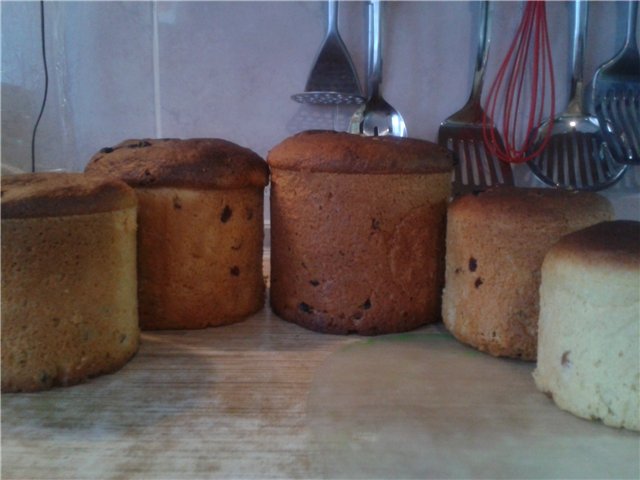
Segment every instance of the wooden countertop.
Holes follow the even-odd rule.
[[[536,391],[530,374],[534,364],[492,358],[456,343],[439,324],[407,334],[371,338],[322,335],[280,320],[266,308],[243,323],[207,330],[144,332],[139,353],[119,372],[94,379],[85,384],[33,394],[8,394],[2,396],[2,478],[312,478],[543,477],[639,477],[639,435],[579,419],[556,408],[547,397]]]

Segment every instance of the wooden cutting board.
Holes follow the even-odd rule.
[[[333,354],[316,372],[307,405],[308,421],[320,455],[316,459],[327,478],[528,478],[638,478],[640,461],[640,440],[636,433],[622,431],[577,418],[560,410],[544,395],[537,390],[532,379],[533,363],[494,358],[462,345],[446,333],[423,333],[373,338],[352,344]]]
[[[582,420],[557,409],[545,396],[535,390],[531,376],[532,364],[491,358],[457,343],[438,325],[407,334],[372,338],[321,335],[282,321],[265,309],[245,322],[220,328],[186,332],[145,332],[141,349],[135,358],[120,371],[77,386],[33,394],[7,394],[2,396],[2,478],[351,478],[470,477],[478,478],[593,477],[639,478],[639,435]]]

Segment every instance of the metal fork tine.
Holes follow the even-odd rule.
[[[596,170],[598,177],[598,181],[601,182],[608,174],[608,172],[605,173],[605,167],[608,169],[607,165],[611,156],[609,149],[609,145],[603,141],[602,146],[605,162],[596,162]],[[595,137],[592,141],[595,147],[596,139],[595,141]]]
[[[583,183],[581,163],[583,162],[589,151],[583,148],[583,135],[577,132],[572,140],[573,154],[571,158],[572,164],[572,173],[574,180],[574,184],[576,188],[582,188],[585,184]]]
[[[576,164],[579,162],[576,162],[576,158],[578,155],[577,147],[578,148],[578,134],[571,134],[567,140],[567,177],[564,177],[569,179],[569,185],[577,188],[578,180],[576,174]]]
[[[460,160],[457,151],[456,147],[452,138],[446,138],[446,148],[453,152],[454,156],[455,165],[452,174],[452,181],[453,189],[461,188],[462,184],[461,185],[460,170]]]
[[[640,125],[640,118],[638,115],[638,104],[640,104],[640,92],[636,92],[635,95],[630,91],[625,97],[625,110],[624,108],[626,130],[629,141],[636,153],[636,155],[640,155],[640,128],[637,127]]]
[[[549,145],[551,148],[545,150],[543,153],[545,160],[545,168],[543,171],[543,175],[555,181],[557,176],[557,172],[558,162],[553,160],[557,153],[557,149],[553,148],[553,146],[556,142],[556,138],[552,137],[549,142]]]
[[[581,187],[586,187],[591,184],[588,173],[589,168],[579,168],[583,165],[590,165],[594,157],[594,152],[598,151],[591,148],[591,144],[589,141],[589,137],[585,135],[581,135],[579,139],[579,156],[576,161],[577,169],[577,173]],[[580,161],[580,158],[584,158],[586,161]]]
[[[461,142],[461,148],[463,152],[462,157],[464,158],[463,169],[463,173],[465,177],[465,185],[472,185],[477,183],[473,173],[473,160],[469,154],[468,144],[466,140]]]
[[[487,164],[486,157],[484,154],[484,149],[482,144],[478,141],[474,141],[473,144],[474,149],[474,153],[476,160],[475,164],[477,165],[480,181],[488,186],[493,186],[492,178],[494,177]]]
[[[620,103],[624,101],[614,91],[610,91],[607,95],[605,103],[603,106],[603,113],[612,120],[614,124],[618,127],[620,135],[612,136],[608,139],[609,147],[615,151],[616,155],[620,158],[625,158],[628,153],[626,148],[624,139],[628,139],[628,129],[625,120],[621,111],[625,110],[625,106]]]
[[[584,146],[585,150],[589,153],[587,162],[588,168],[584,171],[584,177],[585,185],[594,185],[599,181],[597,176],[598,164],[599,166],[598,157],[599,154],[598,149],[598,145],[596,145],[595,139],[591,137],[585,137],[584,142]]]
[[[485,185],[480,182],[480,177],[478,173],[478,166],[472,150],[469,145],[470,144],[469,140],[464,142],[465,153],[467,161],[467,170],[469,178],[469,182],[467,183],[472,183],[476,185]]]
[[[487,170],[489,173],[489,177],[493,179],[497,179],[499,182],[502,177],[502,169],[500,165],[499,160],[495,157],[483,146],[482,151],[484,155],[484,161],[487,166]]]
[[[487,163],[493,179],[497,179],[498,183],[502,183],[503,181],[502,167],[500,164],[500,160],[498,159],[485,149],[483,150],[485,154]]]
[[[560,159],[558,171],[558,175],[557,182],[560,184],[569,184],[567,180],[568,172],[568,162],[567,141],[567,137],[561,137],[558,139],[559,147],[559,151]]]
[[[467,150],[466,143],[463,139],[458,142],[458,148],[460,164],[461,182],[466,187],[473,183],[473,177],[470,171],[470,161]]]
[[[541,156],[543,159],[543,165],[541,169],[543,175],[548,178],[555,179],[556,177],[554,166],[557,168],[557,162],[551,161],[550,156],[554,154],[558,150],[551,148],[543,151]],[[550,140],[550,147],[555,141],[555,137]]]

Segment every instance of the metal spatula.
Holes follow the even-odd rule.
[[[620,179],[628,166],[617,163],[611,154],[603,136],[597,118],[586,112],[583,103],[583,53],[588,13],[588,1],[576,0],[574,4],[574,29],[572,39],[572,73],[569,105],[564,113],[544,122],[531,133],[534,139],[529,151],[536,152],[546,140],[550,128],[551,135],[546,146],[537,157],[527,163],[537,178],[548,185],[560,188],[592,191],[604,189],[612,185]]]
[[[326,35],[308,78],[304,93],[292,95],[292,99],[301,103],[328,105],[347,104],[361,104],[365,101],[353,62],[338,31],[337,25],[338,5],[336,0],[328,0],[328,25]]]
[[[483,1],[481,5],[479,37],[479,44],[471,94],[465,106],[441,123],[438,134],[438,143],[452,151],[456,160],[453,181],[453,195],[461,195],[475,191],[479,191],[498,184],[506,184],[513,185],[513,175],[510,166],[502,162],[490,153],[485,147],[483,131],[483,120],[484,114],[481,104],[481,97],[485,70],[488,57],[490,18],[488,1]],[[498,142],[502,142],[500,135],[494,126],[492,136]],[[505,148],[500,144],[501,149]]]
[[[591,95],[593,107],[601,127],[605,139],[614,158],[621,163],[640,164],[640,55],[637,44],[636,35],[636,28],[638,9],[638,0],[633,0],[629,2],[626,39],[623,47],[613,58],[598,68],[594,77]]]

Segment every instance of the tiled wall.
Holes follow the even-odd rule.
[[[312,107],[293,102],[289,96],[302,90],[326,29],[326,3],[320,2],[44,2],[49,81],[48,101],[35,144],[37,170],[58,168],[81,170],[94,151],[131,137],[222,137],[242,144],[265,156],[270,148],[284,138],[306,128],[345,128],[352,111],[349,107]],[[464,104],[469,92],[475,52],[479,2],[419,2],[384,3],[384,97],[404,115],[410,136],[435,140],[440,122]],[[42,99],[44,83],[40,41],[40,7],[38,2],[2,2],[2,162],[30,169],[31,133]],[[624,2],[591,2],[590,27],[586,53],[585,78],[589,78],[600,63],[611,57],[622,45],[627,8]],[[568,51],[571,23],[571,2],[548,2],[548,17],[556,71],[559,107],[563,108],[567,89]],[[363,82],[366,59],[366,6],[365,2],[340,2],[338,26]],[[487,82],[491,81],[521,18],[522,2],[495,2],[492,45]]]

